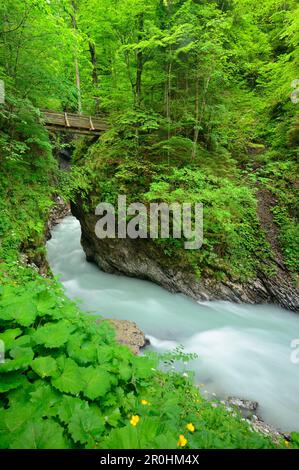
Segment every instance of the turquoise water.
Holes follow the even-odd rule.
[[[199,303],[179,294],[173,294],[150,282],[104,273],[95,264],[87,263],[80,242],[80,226],[78,220],[71,216],[66,218],[52,231],[52,238],[47,244],[49,262],[55,275],[59,275],[69,297],[73,299],[80,299],[82,308],[105,317],[132,320],[136,322],[149,338],[153,349],[157,351],[166,351],[182,344],[187,352],[195,352],[199,357],[187,366],[194,371],[198,383],[204,383],[203,391],[208,394],[213,393],[220,397],[233,396],[259,401],[259,413],[265,421],[285,431],[295,430],[299,431],[299,364],[294,364],[291,360],[291,341],[299,336],[299,315],[282,309],[273,305],[240,305],[228,302],[218,301]]]

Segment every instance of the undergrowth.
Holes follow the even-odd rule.
[[[93,212],[98,204],[103,201],[111,203],[116,207],[119,194],[127,196],[127,204],[134,202],[141,202],[147,205],[154,202],[203,204],[204,230],[203,244],[200,250],[184,250],[185,239],[167,238],[154,239],[153,242],[161,248],[161,261],[175,257],[181,266],[196,273],[197,277],[211,277],[219,280],[228,278],[246,281],[256,277],[256,272],[265,266],[265,259],[271,264],[271,249],[260,226],[256,213],[255,190],[244,184],[235,164],[225,159],[223,164],[226,168],[225,175],[219,176],[212,165],[207,164],[214,159],[210,155],[209,160],[205,159],[205,164],[182,161],[178,164],[172,161],[170,165],[145,149],[141,149],[139,157],[116,158],[112,149],[102,142],[94,145],[87,150],[84,146],[78,152],[76,170],[85,172],[89,184],[88,188],[82,181],[82,193],[87,194],[86,211]]]
[[[95,318],[81,313],[75,304],[65,297],[59,284],[54,280],[39,279],[18,287],[5,285],[0,291],[0,338],[5,346],[5,363],[0,365],[0,448],[176,448],[183,443],[185,448],[275,448],[271,440],[252,430],[236,411],[234,415],[219,403],[203,399],[188,377],[173,371],[163,372],[159,369],[159,357],[152,355],[136,356],[126,347],[115,342],[113,328],[106,322],[95,323]],[[184,441],[180,440],[179,435],[184,435]]]

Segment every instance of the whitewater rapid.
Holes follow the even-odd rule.
[[[232,396],[258,401],[260,413],[265,421],[284,431],[299,430],[299,364],[291,360],[292,351],[291,342],[299,336],[299,315],[282,309],[273,305],[240,305],[228,302],[210,302],[198,303],[180,294],[172,294],[157,285],[146,281],[104,273],[95,264],[87,263],[80,242],[81,231],[79,223],[74,217],[68,216],[52,231],[52,239],[47,242],[48,259],[53,272],[59,276],[68,296],[72,299],[78,299],[82,309],[104,317],[130,320],[135,321],[151,341],[151,348],[161,353],[183,344],[185,352],[197,353],[199,357],[188,364],[188,368],[194,370],[197,383],[204,384],[203,389],[207,394],[214,393],[219,397]]]

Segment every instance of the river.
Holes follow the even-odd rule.
[[[104,273],[96,265],[86,262],[84,253],[80,244],[80,224],[74,217],[70,216],[52,230],[52,238],[47,244],[48,259],[53,272],[59,276],[68,296],[72,299],[79,299],[81,308],[100,316],[135,321],[151,341],[151,348],[159,352],[171,349],[183,344],[185,352],[195,352],[199,357],[188,364],[188,368],[194,370],[197,383],[203,383],[202,392],[208,394],[214,393],[220,398],[226,396],[235,396],[246,399],[255,400],[260,404],[259,413],[265,421],[284,431],[299,430],[299,364],[291,360],[291,341],[299,336],[299,315],[282,309],[273,305],[242,305],[221,301],[199,303],[179,294],[173,294],[150,282]]]

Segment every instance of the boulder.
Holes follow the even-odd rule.
[[[116,341],[129,347],[133,353],[137,355],[141,351],[139,350],[149,344],[149,340],[145,336],[136,323],[126,320],[107,319],[99,321],[108,321],[115,328],[116,332]]]

